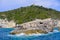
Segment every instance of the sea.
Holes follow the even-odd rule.
[[[46,34],[39,34],[35,35],[34,33],[34,35],[30,34],[32,35],[24,35],[20,34],[16,35],[11,35],[10,32],[15,29],[13,28],[0,28],[0,40],[60,40],[60,32],[56,29],[55,28],[53,32],[50,32]]]

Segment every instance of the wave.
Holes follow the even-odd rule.
[[[53,32],[60,32],[57,30],[53,30]]]
[[[15,37],[24,36],[35,36],[46,35],[44,34],[39,33],[37,34],[33,33],[31,34],[19,33],[21,34],[11,35],[7,35],[10,36],[14,37],[17,36]]]
[[[9,34],[8,36],[16,37],[21,36],[25,36],[25,34],[23,33],[19,33],[21,34],[17,34],[13,35]]]

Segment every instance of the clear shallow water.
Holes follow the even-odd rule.
[[[54,31],[53,33],[49,33],[45,35],[35,36],[9,36],[10,34],[8,33],[14,29],[12,28],[0,28],[0,40],[60,40],[60,32],[57,31],[57,32]]]

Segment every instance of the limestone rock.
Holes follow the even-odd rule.
[[[46,19],[42,19],[44,20],[38,19],[28,22],[21,24],[19,24],[13,32],[10,33],[14,34],[18,34],[22,32],[27,34],[32,33],[45,33],[52,32],[54,27],[58,26],[57,25],[56,23],[57,21],[50,18]],[[39,32],[37,32],[38,29]]]

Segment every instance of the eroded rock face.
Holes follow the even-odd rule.
[[[17,27],[16,28],[15,30],[10,33],[13,34],[17,34],[22,32],[25,33],[29,33],[28,29],[29,31],[30,29],[30,32],[34,33],[31,31],[36,30],[34,32],[38,30],[41,30],[37,32],[40,33],[42,33],[40,32],[45,33],[52,32],[54,27],[56,26],[56,25],[55,21],[57,20],[53,20],[50,18],[47,19],[43,19],[45,20],[38,19],[30,22],[28,22],[21,24]]]

